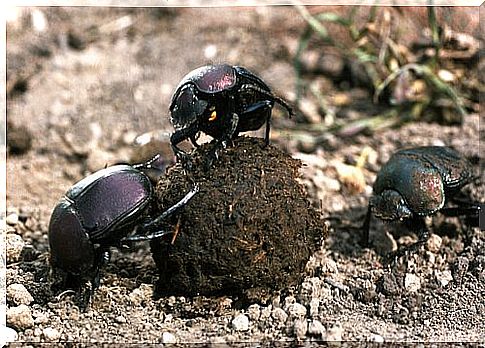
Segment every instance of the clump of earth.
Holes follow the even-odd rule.
[[[260,301],[275,291],[282,291],[298,284],[304,276],[305,266],[310,257],[320,246],[328,231],[320,213],[313,208],[302,185],[296,181],[302,163],[276,147],[264,144],[264,140],[250,137],[235,138],[234,145],[220,151],[217,159],[207,168],[207,157],[214,144],[210,143],[203,145],[192,152],[189,166],[177,163],[167,171],[167,175],[161,178],[157,186],[157,193],[160,211],[172,205],[197,184],[200,190],[176,217],[176,234],[151,242],[152,253],[160,274],[158,289],[159,294],[184,295],[230,295]]]

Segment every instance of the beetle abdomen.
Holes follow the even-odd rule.
[[[448,147],[442,146],[427,146],[406,150],[402,150],[402,153],[419,155],[425,160],[432,164],[440,174],[444,185],[445,191],[459,189],[467,184],[472,179],[472,167],[470,162],[456,151]]]
[[[118,238],[117,234],[113,231],[116,225],[122,226],[128,223],[134,226],[136,222],[136,215],[140,215],[149,202],[153,188],[147,176],[129,166],[114,166],[102,171],[107,171],[101,176],[102,180],[98,179],[93,181],[81,191],[77,192],[76,185],[73,188],[77,195],[72,195],[72,189],[67,193],[67,197],[73,200],[84,228],[87,230],[92,241],[95,242],[105,238],[114,239]],[[111,231],[108,237],[106,231]]]

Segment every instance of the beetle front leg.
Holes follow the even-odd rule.
[[[150,240],[161,237],[168,234],[173,233],[170,231],[165,231],[161,230],[147,234],[151,230],[158,228],[164,220],[185,206],[199,190],[199,186],[195,185],[193,189],[186,194],[182,199],[172,206],[166,210],[155,219],[149,222],[144,224],[137,227],[134,235],[122,238],[120,242],[134,242],[139,241]]]
[[[196,136],[196,134],[191,135],[189,138],[191,142],[196,148],[200,147],[200,146],[197,142],[198,135],[200,134],[199,132]]]
[[[242,113],[240,119],[244,120],[245,124],[249,124],[248,129],[259,129],[262,124],[261,121],[263,117],[266,123],[265,138],[265,146],[269,145],[270,139],[269,140],[270,132],[271,118],[273,102],[269,100],[263,100],[265,101],[260,101],[248,106],[246,110]]]
[[[101,248],[97,250],[96,249],[96,253],[94,265],[94,270],[91,282],[92,287],[91,288],[92,295],[97,288],[99,287],[100,283],[100,276],[101,270],[109,261],[111,257],[111,252],[110,254],[109,248]]]
[[[199,123],[195,122],[189,126],[189,127],[175,131],[170,137],[170,141],[172,149],[178,160],[180,160],[184,162],[188,162],[189,157],[188,153],[179,148],[177,145],[186,139],[190,139],[191,141],[195,140],[195,136],[197,135],[198,131],[198,124]]]
[[[225,148],[228,142],[232,141],[232,139],[236,131],[237,126],[239,122],[239,117],[237,113],[232,113],[232,116],[226,121],[228,126],[228,131],[226,131],[222,137],[216,140],[216,142],[207,157],[206,165],[206,169],[209,169],[214,160],[218,160],[218,152],[221,148]]]
[[[172,149],[177,159],[178,160],[182,161],[186,161],[188,158],[188,154],[177,146],[180,143],[185,140],[189,137],[184,130],[179,130],[181,131],[177,131],[171,135],[170,140]]]

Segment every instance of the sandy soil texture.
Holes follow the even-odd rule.
[[[369,247],[361,246],[362,226],[376,173],[398,148],[426,145],[451,145],[472,162],[478,178],[463,189],[469,199],[484,202],[483,174],[479,141],[483,132],[483,117],[471,106],[461,125],[418,121],[399,127],[348,135],[329,132],[306,132],[307,126],[329,122],[322,117],[322,106],[308,91],[297,107],[293,61],[305,22],[293,7],[223,8],[59,8],[30,8],[7,27],[7,214],[4,221],[7,248],[6,261],[6,295],[7,325],[16,331],[18,341],[27,344],[42,342],[75,342],[93,346],[100,343],[210,343],[215,345],[277,341],[283,345],[298,340],[310,346],[320,341],[403,342],[485,342],[485,235],[460,217],[445,218],[439,214],[426,220],[432,236],[423,247],[388,267],[383,255],[417,241],[416,234],[398,224],[385,224],[372,218]],[[51,211],[68,188],[85,176],[114,163],[139,163],[161,151],[169,166],[173,161],[167,137],[173,130],[169,120],[169,101],[180,79],[192,69],[213,62],[245,66],[266,81],[275,93],[294,105],[297,116],[289,120],[284,108],[274,107],[271,138],[272,146],[303,162],[298,179],[314,208],[325,220],[317,230],[329,230],[324,242],[301,253],[310,253],[303,273],[288,280],[293,284],[282,292],[242,301],[234,292],[206,295],[156,293],[159,273],[148,242],[138,242],[130,250],[113,248],[111,261],[103,270],[100,285],[85,312],[78,305],[72,292],[60,293],[50,287],[48,228]],[[373,114],[386,106],[375,104],[365,86],[345,81],[339,73],[344,60],[311,43],[302,58],[307,66],[302,83],[318,87],[334,106],[334,118],[350,121]],[[421,35],[427,15],[412,7],[400,15],[396,11],[395,23],[411,42]],[[452,18],[455,30],[478,36],[478,9],[448,10],[440,18]],[[483,76],[483,63],[463,67],[463,74]],[[301,238],[315,231],[284,231],[283,237]],[[268,201],[275,205],[277,192],[267,190]],[[254,197],[263,214],[265,197]],[[244,135],[264,138],[263,130]],[[343,42],[346,38],[336,30],[332,35]],[[301,225],[313,226],[301,213]],[[300,204],[286,210],[295,213],[304,205]],[[288,240],[288,251],[300,244]],[[265,223],[277,223],[278,219],[267,217]],[[284,281],[275,273],[275,285]],[[284,190],[294,195],[295,186]],[[413,26],[407,18],[417,18]],[[202,136],[199,142],[211,140]]]

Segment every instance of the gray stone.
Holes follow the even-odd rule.
[[[232,321],[232,328],[237,331],[245,331],[249,330],[249,319],[246,315],[242,314],[238,314]]]
[[[288,311],[289,315],[295,318],[302,318],[306,316],[307,312],[307,311],[306,307],[298,303],[294,303],[288,307]]]
[[[26,305],[21,305],[9,308],[6,313],[7,323],[13,327],[18,329],[23,330],[30,328],[34,326],[34,320],[30,308]]]
[[[441,247],[442,242],[442,238],[439,236],[435,234],[431,234],[429,238],[426,243],[426,247],[429,251],[434,253],[438,253]]]
[[[249,306],[247,310],[249,319],[253,321],[257,321],[259,319],[260,315],[260,306],[257,304],[253,304]]]
[[[421,286],[421,281],[419,277],[414,274],[410,273],[407,273],[405,276],[404,282],[404,286],[408,292],[415,292],[419,290]]]
[[[19,221],[19,217],[18,214],[14,213],[10,213],[6,218],[6,223],[9,225],[13,226],[17,225]]]
[[[34,301],[33,297],[31,295],[25,287],[24,285],[20,284],[12,284],[7,287],[6,291],[7,295],[7,300],[12,302],[17,306],[22,304],[27,305],[28,305]]]
[[[7,233],[6,236],[6,248],[7,264],[17,262],[21,259],[20,258],[25,243],[22,238],[22,237],[14,233]]]
[[[337,323],[334,325],[326,331],[325,338],[323,338],[327,341],[333,342],[337,342],[342,341],[343,329],[340,323]]]
[[[175,335],[169,332],[163,332],[162,337],[162,343],[165,344],[173,344],[177,342]]]
[[[308,323],[306,319],[302,318],[299,318],[295,320],[293,330],[294,333],[297,338],[297,339],[301,340],[305,338],[308,328]]]
[[[59,340],[61,336],[61,331],[60,333],[57,329],[50,327],[48,327],[41,331],[45,339],[49,341],[55,341]]]
[[[315,319],[311,321],[308,326],[308,332],[309,334],[314,336],[321,337],[325,334],[325,328],[322,323],[318,320]]]
[[[288,317],[288,314],[281,308],[274,308],[271,314],[274,320],[281,323],[285,323]]]
[[[9,342],[13,342],[17,340],[18,336],[17,332],[13,329],[9,327],[1,325],[0,326],[0,347],[6,346],[4,345]]]

